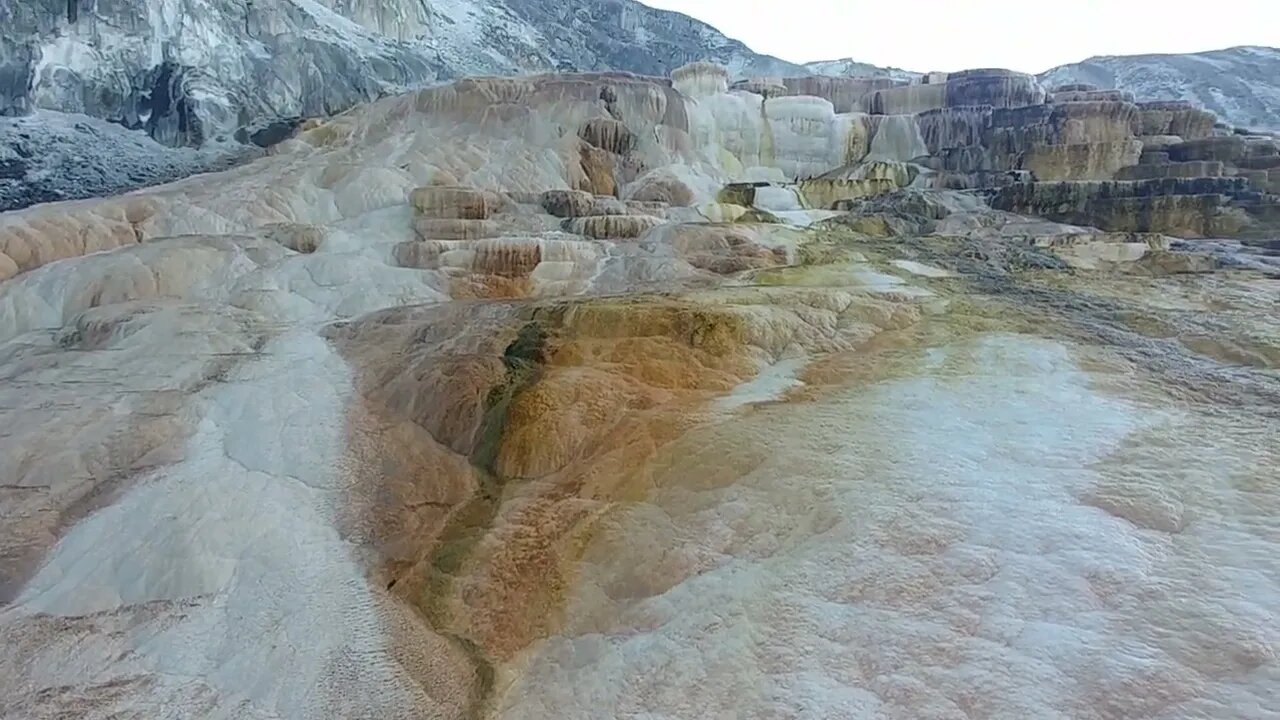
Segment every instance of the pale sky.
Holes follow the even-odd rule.
[[[918,71],[952,71],[969,68],[1000,67],[1034,73],[1096,55],[1194,52],[1240,45],[1280,46],[1280,0],[1222,0],[1207,3],[1182,0],[850,0],[640,0],[647,5],[682,12],[704,21],[759,52],[798,62],[844,58]]]

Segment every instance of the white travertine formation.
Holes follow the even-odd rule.
[[[984,106],[964,106],[952,108],[944,108],[917,114],[916,119],[920,127],[920,132],[930,154],[943,155],[945,150],[980,147],[985,144],[992,117],[992,109]]]
[[[915,84],[878,90],[862,97],[861,109],[869,113],[879,115],[892,115],[913,114],[946,107],[946,83],[942,84]]]
[[[705,96],[690,104],[688,110],[690,136],[695,143],[714,150],[715,160],[727,169],[740,174],[748,168],[764,165],[772,159],[773,143],[765,118],[764,99],[758,95],[737,91]]]
[[[820,98],[801,96],[786,96],[766,101],[764,105],[773,152],[770,165],[777,167],[790,177],[807,177],[820,174],[840,165],[843,159],[841,155],[833,155],[833,144],[837,150],[840,145],[833,142],[837,129],[835,112],[831,102]]]
[[[999,335],[936,349],[913,373],[801,407],[775,406],[710,424],[665,451],[665,458],[693,453],[708,467],[722,466],[725,446],[753,460],[746,474],[716,473],[696,485],[661,473],[652,501],[621,508],[587,558],[587,567],[562,631],[538,646],[500,699],[501,718],[589,717],[598,712],[658,712],[670,718],[709,715],[828,717],[1042,717],[1075,718],[1213,716],[1272,717],[1260,700],[1276,682],[1275,620],[1266,604],[1276,586],[1270,576],[1247,592],[1237,563],[1275,565],[1263,556],[1271,510],[1229,511],[1231,471],[1187,448],[1167,457],[1149,443],[1177,432],[1199,434],[1182,411],[1156,411],[1095,389],[1067,346],[1016,335]],[[1249,441],[1221,437],[1214,428],[1215,447],[1240,452]],[[802,420],[811,446],[782,429]],[[1211,556],[1229,563],[1218,569],[1204,562]]]
[[[839,158],[841,167],[855,164],[861,162],[869,151],[870,143],[874,136],[876,127],[871,117],[863,113],[844,113],[836,115],[834,131],[831,136],[832,147],[830,153],[833,158]]]
[[[1165,236],[1064,225],[991,210],[981,195],[931,189],[950,172],[1103,173],[1135,144],[1137,118],[1162,131],[1166,120],[1114,101],[883,113],[893,103],[934,107],[928,87],[1035,99],[1039,87],[1014,74],[961,75],[878,101],[877,115],[842,112],[827,97],[727,91],[726,71],[703,64],[677,71],[673,85],[625,74],[476,78],[396,96],[312,125],[255,163],[117,198],[46,205],[0,216],[0,710],[11,718],[356,718],[1023,717],[1095,720],[1221,717],[1272,720],[1280,667],[1277,415],[1280,319],[1270,257],[1216,241],[1189,253]],[[1266,164],[1271,144],[1227,138],[1160,145],[1197,168],[1229,173],[1219,155]],[[1028,191],[1028,202],[1082,209],[1101,194],[1133,182]],[[1159,203],[1172,222],[1205,220],[1191,181],[1184,202]],[[848,93],[853,83],[807,83],[817,92]]]
[[[684,65],[672,71],[672,77],[673,85],[677,91],[686,96],[694,98],[727,93],[729,88],[729,80],[728,71],[722,66],[714,63],[702,62],[695,62]]]
[[[831,101],[837,113],[846,113],[858,111],[862,97],[873,91],[893,87],[899,82],[886,77],[838,77],[810,76],[806,77],[785,78],[780,81],[786,90],[787,94],[823,97]]]
[[[928,155],[929,151],[921,134],[919,123],[914,115],[885,115],[877,119],[877,128],[869,149],[867,160],[876,160],[907,161]]]

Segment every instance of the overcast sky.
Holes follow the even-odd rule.
[[[1280,0],[1222,0],[1207,3],[1184,0],[874,0],[640,0],[651,6],[678,11],[700,19],[759,52],[798,62],[843,58],[919,71],[947,71],[983,67],[1001,67],[1034,73],[1096,55],[1192,52],[1241,45],[1280,46]]]

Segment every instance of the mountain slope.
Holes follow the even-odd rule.
[[[543,42],[537,47],[552,59],[558,68],[581,71],[600,70],[623,70],[643,74],[665,76],[672,70],[691,61],[710,60],[723,64],[735,75],[784,75],[805,73],[802,67],[771,56],[758,54],[739,41],[727,37],[711,26],[680,13],[652,8],[632,0],[578,0],[574,2],[547,2],[543,0],[504,0],[511,11],[541,35]]]
[[[1222,50],[1190,54],[1119,56],[1094,57],[1079,63],[1054,68],[1040,75],[1041,81],[1050,87],[1070,83],[1090,83],[1101,87],[1133,91],[1140,101],[1174,98],[1187,100],[1216,113],[1225,121],[1235,126],[1280,131],[1280,49],[1263,47],[1236,47]]]
[[[530,0],[223,0],[105,0],[68,5],[65,0],[26,0],[0,6],[0,116],[40,109],[83,113],[140,129],[169,145],[195,145],[281,118],[331,114],[396,90],[461,75],[608,69],[662,75],[690,60],[711,58],[742,74],[796,74],[802,68],[761,54],[684,15],[647,7],[633,0],[582,0],[554,4]]]
[[[858,61],[852,58],[842,58],[842,59],[810,62],[803,65],[805,71],[810,74],[835,77],[852,77],[856,76],[889,77],[896,80],[911,81],[921,76],[922,73],[890,67],[882,67],[872,64]]]

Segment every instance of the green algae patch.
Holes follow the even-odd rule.
[[[746,207],[750,207],[754,204],[756,184],[752,183],[733,183],[724,187],[717,195],[717,202],[724,204],[731,204]]]
[[[491,528],[500,508],[505,487],[509,479],[495,472],[494,466],[512,402],[520,392],[536,383],[547,357],[549,332],[541,322],[529,321],[518,330],[515,339],[505,348],[502,359],[508,371],[504,382],[489,390],[476,448],[471,457],[472,463],[481,470],[477,492],[468,502],[451,515],[430,558],[422,611],[436,631],[453,641],[470,658],[477,679],[467,716],[474,718],[482,717],[493,694],[496,675],[495,666],[475,641],[461,633],[450,630],[452,619],[448,601],[452,594],[453,581]]]
[[[836,287],[853,286],[855,282],[850,272],[853,265],[843,264],[805,265],[766,269],[755,273],[751,278],[754,283],[766,286],[820,287]]]
[[[716,355],[723,355],[741,347],[745,335],[742,319],[726,306],[678,301],[658,296],[612,299],[575,304],[564,309],[564,334],[579,338],[665,337]]]
[[[735,223],[756,224],[783,224],[781,219],[768,211],[757,208],[751,207],[735,221]]]
[[[856,290],[882,291],[900,287],[911,287],[898,276],[882,272],[866,262],[847,262],[819,265],[805,265],[766,269],[756,273],[752,278],[756,284],[766,286],[846,288]]]

